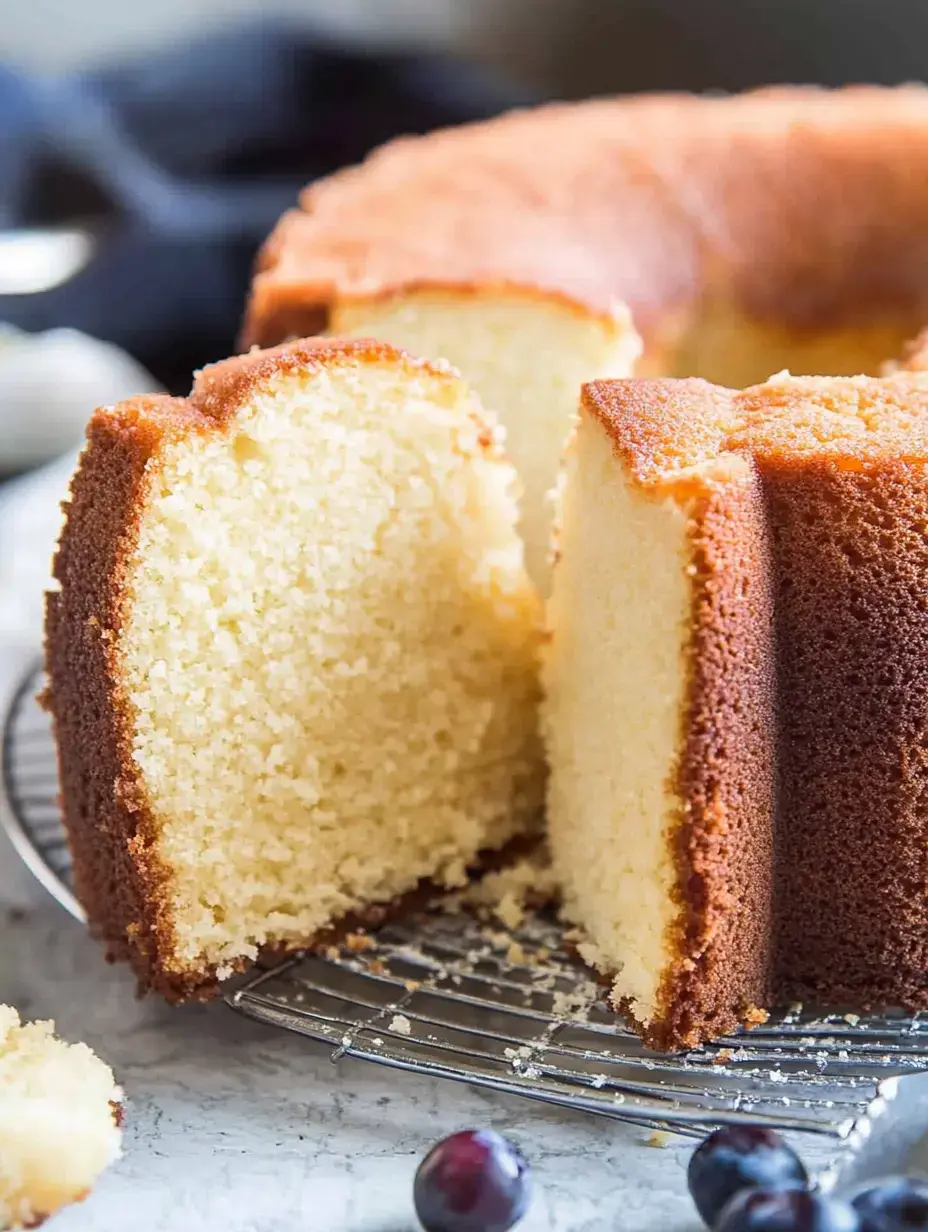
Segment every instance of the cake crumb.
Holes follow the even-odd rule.
[[[509,929],[517,929],[524,921],[528,911],[542,906],[555,896],[556,886],[548,852],[543,846],[502,868],[488,873],[470,886],[461,897],[462,901],[473,907],[481,918],[493,916]]]
[[[711,1064],[716,1065],[722,1065],[728,1062],[732,1057],[732,1050],[729,1048],[722,1048],[712,1059]]]
[[[849,1013],[843,1016],[845,1021],[851,1026],[856,1027],[860,1021],[860,1015]]]
[[[672,1141],[672,1135],[664,1131],[653,1131],[646,1140],[646,1144],[648,1147],[661,1149],[666,1147]]]
[[[391,1031],[404,1036],[409,1036],[411,1033],[411,1025],[410,1021],[405,1015],[397,1013],[393,1015],[389,1027]]]
[[[407,991],[412,992],[417,991],[421,986],[421,981],[410,979],[404,980],[404,985]]]
[[[512,938],[507,933],[487,928],[482,931],[481,935],[489,944],[492,949],[496,951],[506,951],[512,943]]]
[[[325,958],[332,962],[335,962],[339,960],[341,955],[338,947],[333,945],[326,947],[324,954]]]
[[[506,955],[507,960],[510,964],[517,965],[525,965],[527,960],[525,951],[520,943],[516,940],[512,940],[509,945]]]
[[[608,1079],[607,1075],[601,1073],[594,1076],[590,1085],[595,1089],[600,1089],[605,1086]]]
[[[385,974],[387,969],[384,963],[379,959],[373,959],[368,964],[368,970],[372,975],[381,976]]]
[[[361,953],[373,949],[375,944],[374,940],[368,934],[357,932],[359,933],[350,933],[346,936],[345,943],[347,949],[354,953]]]
[[[769,1015],[767,1011],[755,1006],[751,1006],[745,1014],[744,1023],[745,1028],[750,1029],[764,1024],[769,1020]]]
[[[517,1048],[509,1047],[504,1047],[504,1056],[509,1060],[516,1062],[526,1059],[531,1056],[532,1050],[529,1045],[522,1045]]]

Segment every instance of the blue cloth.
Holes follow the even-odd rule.
[[[470,66],[439,57],[410,53],[366,53],[337,46],[304,29],[261,22],[100,70],[56,80],[31,78],[0,67],[0,228],[89,222],[102,241],[88,269],[64,285],[36,295],[0,298],[0,318],[32,331],[67,324],[127,348],[169,388],[186,392],[192,368],[233,351],[256,248],[305,183],[359,159],[390,136],[481,118],[536,100]]]

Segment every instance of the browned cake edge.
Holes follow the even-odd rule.
[[[144,505],[149,463],[167,439],[220,430],[254,390],[280,373],[324,365],[338,358],[360,363],[402,359],[412,367],[446,375],[448,369],[414,360],[392,347],[373,342],[310,339],[224,361],[199,373],[191,397],[186,400],[155,396],[133,399],[94,413],[87,428],[87,444],[71,484],[70,501],[52,572],[60,588],[46,596],[45,651],[49,683],[43,699],[52,716],[57,744],[63,815],[73,859],[76,892],[86,911],[91,930],[104,941],[109,961],[129,961],[137,975],[140,991],[156,990],[172,1001],[213,996],[219,988],[215,967],[205,966],[173,971],[168,889],[169,875],[156,856],[157,834],[143,786],[132,759],[132,719],[123,689],[118,645],[125,618],[126,582]]]
[[[58,753],[63,815],[73,859],[76,892],[86,911],[91,929],[103,939],[109,961],[129,960],[143,988],[158,986],[175,1000],[188,992],[184,976],[159,977],[160,966],[170,953],[170,940],[162,927],[167,875],[154,856],[155,831],[131,756],[131,723],[122,689],[117,643],[124,619],[124,582],[137,537],[146,469],[172,420],[184,432],[191,411],[185,402],[152,398],[122,404],[113,413],[97,412],[88,426],[87,445],[71,487],[71,496],[53,570],[60,589],[47,595],[45,635],[46,661],[49,683],[44,699],[53,717]]]
[[[777,679],[780,717],[777,885],[775,895],[775,998],[867,1010],[894,1007],[928,1009],[928,559],[928,464],[889,458],[860,470],[830,458],[758,457],[776,552]]]
[[[684,476],[667,484],[682,501],[692,501],[687,528],[692,566],[690,638],[685,657],[688,676],[680,719],[679,760],[667,789],[683,804],[666,836],[676,864],[678,917],[671,923],[667,949],[675,955],[658,988],[657,1011],[648,1026],[636,1021],[627,1001],[615,1007],[630,1019],[649,1045],[663,1051],[691,1047],[738,1027],[764,1020],[770,989],[775,727],[772,568],[762,491],[756,470],[751,466],[730,477]],[[692,437],[697,416],[711,403],[717,416],[730,402],[730,392],[695,379],[684,381],[601,381],[585,386],[582,405],[600,421],[625,463],[645,486],[657,478],[656,450],[674,437]]]
[[[641,1031],[647,1043],[662,1050],[691,1047],[767,1017],[762,1007],[769,1003],[772,922],[774,762],[773,615],[769,554],[762,498],[755,473],[748,478],[716,486],[697,501],[689,525],[692,566],[692,633],[687,655],[689,676],[681,726],[681,753],[673,790],[684,803],[668,840],[674,850],[680,913],[674,929],[676,960],[664,974],[654,1020]]]

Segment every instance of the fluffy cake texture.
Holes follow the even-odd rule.
[[[51,1022],[21,1024],[16,1010],[0,1004],[0,1229],[34,1228],[65,1205],[85,1198],[102,1171],[120,1156],[121,1093],[110,1069],[84,1044],[67,1044],[55,1038]]]
[[[430,358],[443,358],[464,373],[487,407],[497,408],[506,421],[506,452],[518,470],[522,486],[520,531],[525,543],[527,569],[542,594],[550,586],[551,490],[581,383],[596,377],[628,377],[641,348],[626,313],[617,309],[604,313],[589,312],[563,298],[521,292],[516,289],[493,289],[481,294],[450,295],[440,291],[415,291],[398,299],[389,297],[364,303],[347,303],[333,308],[330,325],[337,334],[375,336]]]
[[[268,240],[255,277],[244,332],[245,342],[265,345],[327,329],[381,337],[430,358],[444,356],[458,367],[508,429],[511,453],[525,484],[523,515],[531,573],[545,591],[550,583],[545,559],[551,510],[545,503],[582,381],[631,375],[637,344],[624,311],[627,307],[645,348],[636,375],[699,376],[739,389],[781,369],[828,374],[873,373],[928,321],[928,90],[908,88],[826,90],[775,88],[729,98],[646,96],[546,106],[478,124],[390,143],[361,165],[310,186]]]
[[[614,978],[612,999],[658,1048],[689,1046],[762,1016],[763,1007],[787,1000],[928,1008],[928,615],[923,588],[928,567],[928,374],[901,372],[885,379],[779,377],[738,394],[697,380],[598,382],[586,387],[561,493],[560,555],[550,606],[543,723],[550,765],[549,836],[567,913],[588,936],[585,956]]]
[[[375,343],[316,341],[226,361],[200,373],[189,399],[145,398],[95,412],[72,491],[47,614],[49,700],[58,736],[64,803],[79,895],[114,957],[131,959],[142,981],[175,998],[209,991],[218,977],[246,963],[263,945],[296,946],[342,918],[405,894],[425,878],[443,886],[462,883],[467,865],[537,822],[542,786],[535,721],[538,607],[516,531],[515,476],[477,402],[454,374]]]

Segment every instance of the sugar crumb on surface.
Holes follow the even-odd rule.
[[[389,1030],[395,1033],[403,1036],[407,1036],[411,1035],[412,1027],[409,1018],[402,1014],[398,1013],[393,1015],[389,1024]]]

